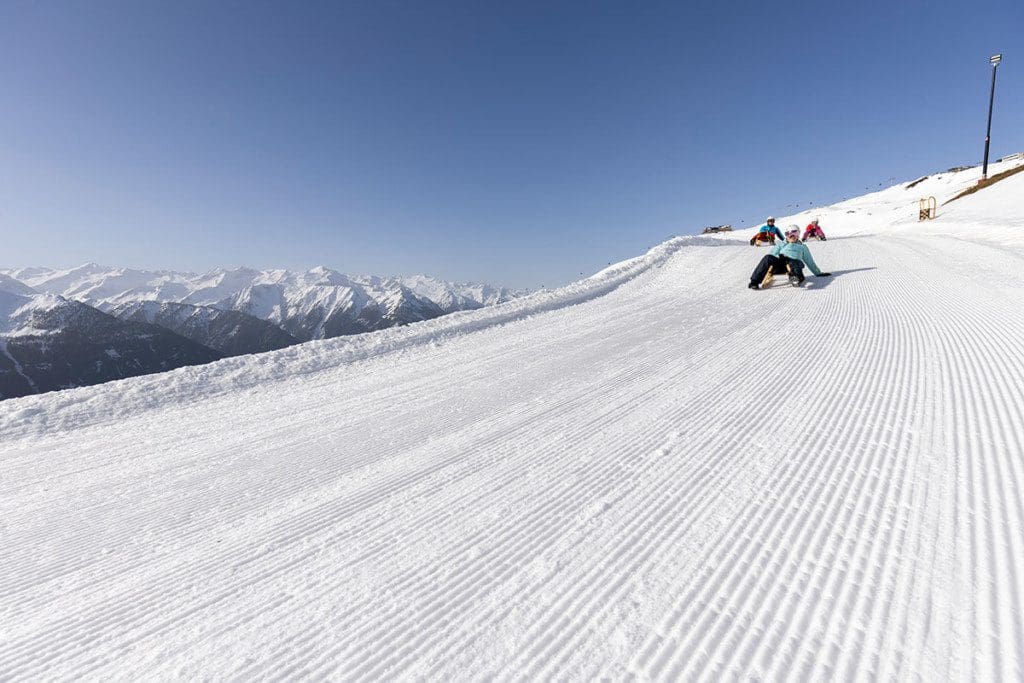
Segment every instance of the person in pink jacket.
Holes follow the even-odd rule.
[[[805,241],[810,238],[817,238],[823,241],[827,240],[823,229],[819,226],[819,222],[816,217],[806,227],[802,240]]]

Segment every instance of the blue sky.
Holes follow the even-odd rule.
[[[554,286],[640,253],[674,234],[692,234],[705,224],[750,224],[797,202],[823,204],[927,172],[981,161],[990,77],[989,54],[1001,51],[991,157],[1024,150],[1024,52],[1014,53],[1024,26],[1024,2],[640,2],[463,2],[21,2],[0,3],[0,267],[39,265],[62,267],[93,261],[114,265],[201,271],[217,266],[306,268],[321,264],[349,273],[430,275],[523,287]]]

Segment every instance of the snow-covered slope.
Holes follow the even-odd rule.
[[[154,376],[0,403],[0,514],[5,552],[0,560],[0,677],[7,679],[465,679],[1018,680],[1024,671],[1024,306],[1024,259],[1021,174],[940,209],[935,222],[916,223],[918,196],[946,197],[969,182],[976,169],[897,187],[817,211],[830,240],[810,245],[818,262],[835,275],[807,287],[749,291],[744,285],[761,251],[745,244],[750,232],[670,240],[648,253],[557,291],[359,337],[327,340]]]
[[[424,276],[405,278],[351,277],[323,267],[300,272],[284,270],[218,269],[202,275],[164,271],[146,271],[112,268],[91,263],[69,270],[31,268],[3,271],[6,275],[21,280],[37,290],[82,301],[105,311],[141,302],[179,303],[238,311],[278,325],[301,340],[359,333],[427,319],[458,310],[469,310],[510,300],[522,292],[487,285],[451,283]]]
[[[0,273],[0,292],[4,292],[21,296],[33,296],[40,293],[27,285],[7,275]]]

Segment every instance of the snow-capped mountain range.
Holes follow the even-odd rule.
[[[208,306],[196,306],[178,303],[162,303],[154,301],[138,301],[119,305],[111,310],[112,315],[123,320],[148,323],[157,325],[228,356],[256,353],[283,348],[300,342],[296,338],[273,323],[233,310],[224,310]]]
[[[450,283],[424,276],[383,278],[368,276],[351,277],[321,266],[301,273],[287,270],[219,269],[203,274],[113,268],[90,263],[73,269],[24,268],[0,271],[0,398],[88,384],[207,362],[222,357],[274,350],[305,341],[368,332],[436,318],[452,311],[473,309],[510,300],[521,292],[486,285]]]
[[[122,320],[85,304],[56,295],[34,293],[10,278],[3,278],[0,282],[0,399],[92,384],[217,360],[224,355],[162,327],[144,322]]]
[[[114,268],[90,263],[70,270],[34,268],[4,270],[0,272],[40,292],[64,296],[109,312],[125,305],[140,302],[175,303],[237,311],[278,325],[301,341],[364,332],[427,319],[458,310],[474,309],[510,300],[522,293],[511,289],[471,283],[452,283],[424,276],[400,277],[349,276],[325,267],[317,267],[307,271],[259,270],[249,268],[217,269],[204,274]]]

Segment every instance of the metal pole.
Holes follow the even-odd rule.
[[[987,170],[989,154],[990,137],[994,96],[994,92],[996,77],[996,73],[999,61],[998,59],[992,62],[993,67],[988,116],[987,128],[986,132],[983,165],[983,171],[981,179],[983,181],[987,179]]]

